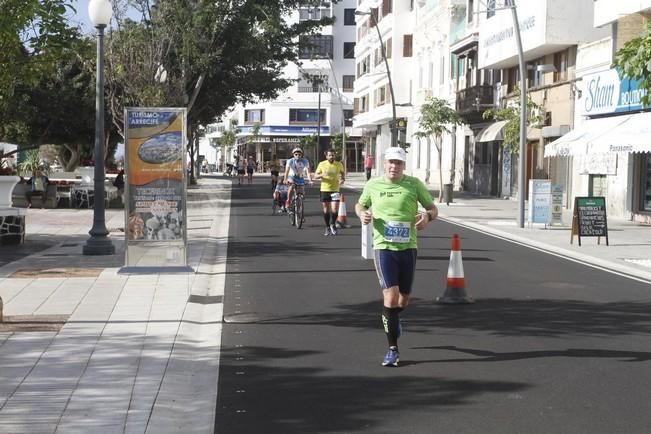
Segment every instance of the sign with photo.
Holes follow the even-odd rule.
[[[185,157],[186,113],[185,108],[125,108],[125,173],[126,177],[125,194],[125,210],[126,214],[125,231],[127,242],[127,267],[152,267],[185,266],[187,262],[186,253],[186,161]]]

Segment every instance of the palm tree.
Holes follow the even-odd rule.
[[[425,138],[433,137],[435,146],[438,152],[439,172],[439,181],[440,185],[439,192],[439,203],[443,198],[443,184],[442,161],[442,138],[444,133],[450,133],[449,126],[461,124],[463,123],[462,119],[455,110],[451,108],[445,100],[437,98],[430,98],[426,103],[422,105],[420,110],[419,129],[415,134],[416,137]],[[428,183],[430,176],[430,149],[428,146],[426,173],[426,178],[425,182]],[[453,182],[453,174],[451,174],[451,181]],[[452,158],[455,158],[453,154]]]

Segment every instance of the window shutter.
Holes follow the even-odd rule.
[[[412,41],[413,37],[411,34],[407,35],[408,34],[404,35],[403,44],[403,56],[406,57],[412,57]]]

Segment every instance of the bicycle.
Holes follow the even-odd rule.
[[[304,213],[304,189],[302,185],[296,185],[292,201],[290,205],[289,211],[290,224],[298,229],[301,229],[304,222],[305,222]]]

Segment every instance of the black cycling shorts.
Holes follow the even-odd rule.
[[[332,202],[336,202],[340,201],[341,194],[338,192],[326,192],[322,191],[321,194],[321,202],[326,203]]]
[[[374,257],[376,270],[381,288],[386,289],[398,285],[400,293],[409,294],[411,293],[415,272],[417,255],[417,249],[408,249],[399,251],[383,250],[374,250]]]

